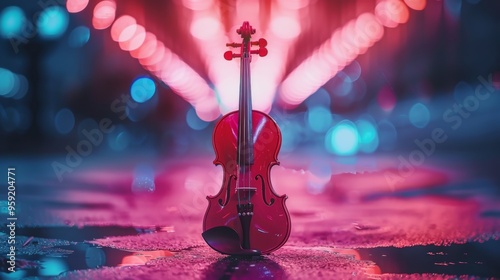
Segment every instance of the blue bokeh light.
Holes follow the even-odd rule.
[[[195,130],[202,130],[207,127],[209,123],[204,121],[199,118],[194,109],[195,108],[190,108],[187,113],[186,116],[186,121],[189,127]]]
[[[345,120],[339,123],[328,131],[325,138],[325,146],[328,151],[337,155],[347,156],[357,154],[359,147],[359,135],[356,126],[351,121]]]
[[[379,140],[377,130],[374,124],[369,121],[362,119],[355,122],[358,130],[359,136],[360,147],[359,148],[362,152],[369,153],[373,153],[377,148],[379,144]]]
[[[38,31],[41,37],[51,39],[60,37],[66,30],[68,26],[69,20],[69,16],[66,10],[61,7],[57,6],[52,6],[45,9],[40,15],[37,22]]]
[[[430,113],[428,109],[424,104],[420,103],[415,103],[411,108],[409,114],[409,119],[412,125],[413,125],[418,128],[423,128],[427,126],[430,120]]]
[[[75,119],[74,115],[72,111],[66,108],[63,108],[56,113],[54,120],[55,127],[58,132],[62,134],[67,134],[73,130],[75,123]]]
[[[355,60],[354,60],[347,66],[346,66],[342,72],[343,72],[349,77],[351,82],[355,82],[356,81],[360,78],[361,74],[361,67],[359,63]]]
[[[14,80],[16,79],[15,74],[8,70],[3,68],[0,68],[0,96],[9,97],[12,93],[14,89],[16,81]]]
[[[68,42],[69,46],[77,48],[77,47],[81,47],[87,43],[89,41],[90,37],[90,30],[88,27],[84,26],[79,26],[72,30],[69,36]]]
[[[23,30],[25,22],[25,15],[22,9],[16,6],[10,6],[3,9],[0,13],[0,35],[5,38],[12,38],[20,34]]]
[[[345,96],[350,93],[353,88],[353,82],[350,76],[345,73],[346,72],[340,71],[327,83],[330,90],[334,95],[339,96]]]
[[[310,108],[307,112],[306,116],[309,127],[315,132],[324,132],[328,130],[332,123],[332,116],[330,111],[326,108],[321,106],[317,106],[317,107]]]
[[[147,77],[143,77],[136,79],[133,83],[130,92],[133,100],[139,103],[143,103],[147,101],[152,98],[156,91],[156,87],[155,83],[151,78]]]
[[[310,108],[311,108],[318,105],[329,107],[331,103],[331,99],[330,94],[325,88],[321,87],[313,94],[305,100],[306,105]]]
[[[126,149],[129,145],[131,140],[131,136],[129,132],[122,126],[118,126],[117,128],[113,130],[108,138],[108,144],[111,149],[115,151],[122,151]]]

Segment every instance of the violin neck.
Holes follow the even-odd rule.
[[[252,107],[251,90],[250,67],[251,56],[249,48],[251,43],[244,43],[241,62],[240,77],[239,115],[238,138],[238,162],[240,166],[248,166],[253,164],[254,160],[253,138],[252,131]]]

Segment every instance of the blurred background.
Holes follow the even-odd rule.
[[[212,132],[219,118],[238,107],[240,75],[239,60],[225,61],[226,43],[242,41],[235,30],[246,20],[258,31],[252,39],[266,38],[269,54],[265,57],[253,56],[251,66],[253,108],[270,114],[282,130],[281,166],[273,168],[271,176],[276,193],[289,195],[287,203],[293,223],[290,239],[276,260],[289,273],[306,277],[326,268],[346,270],[346,278],[355,277],[351,267],[339,264],[335,255],[305,259],[305,249],[321,255],[326,248],[349,248],[394,247],[394,253],[380,252],[379,273],[437,273],[499,277],[497,266],[500,231],[500,156],[500,0],[38,0],[34,1],[2,0],[0,4],[0,182],[7,182],[7,166],[16,168],[18,231],[18,260],[45,260],[45,266],[20,271],[18,279],[28,275],[56,276],[63,271],[130,264],[120,251],[117,263],[106,264],[102,256],[117,246],[130,250],[170,250],[176,252],[176,269],[164,279],[179,277],[178,270],[202,276],[204,267],[230,272],[215,265],[219,255],[210,251],[201,238],[201,221],[208,204],[204,196],[220,191],[223,170],[213,166]],[[53,246],[71,241],[85,246],[60,248],[91,253],[82,260],[44,259]],[[426,248],[418,245],[463,243],[477,241],[489,241],[481,245],[475,258],[470,247]],[[9,215],[7,198],[1,198],[0,217]],[[205,264],[193,268],[190,250]],[[360,251],[367,260],[378,251]],[[112,279],[95,272],[97,276],[84,279]],[[87,241],[106,247],[96,251]],[[166,261],[164,271],[170,271],[172,263]],[[431,260],[426,266],[414,259]],[[5,226],[0,239],[8,237]],[[489,266],[491,271],[478,271]]]
[[[133,154],[147,154],[164,159],[170,156],[213,155],[211,137],[214,125],[221,115],[237,109],[239,89],[239,60],[227,61],[222,58],[228,42],[241,42],[235,30],[247,19],[257,31],[253,39],[267,38],[269,55],[263,58],[255,56],[252,62],[252,91],[254,108],[269,113],[279,124],[283,134],[282,161],[292,155],[318,156],[345,165],[356,165],[362,157],[388,158],[395,167],[428,163],[443,155],[450,165],[473,162],[478,156],[492,172],[498,165],[499,118],[500,60],[500,2],[492,0],[368,0],[346,1],[306,0],[241,1],[231,0],[145,0],[141,1],[53,0],[25,1],[4,0],[0,5],[0,153],[10,157],[23,158],[48,155],[63,164],[68,155],[76,153],[84,158]],[[320,173],[331,174],[332,170],[317,163]]]

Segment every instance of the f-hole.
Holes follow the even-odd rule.
[[[262,186],[262,190],[263,200],[266,205],[270,206],[274,204],[275,200],[276,199],[272,198],[271,197],[270,202],[267,202],[266,196],[265,185],[264,180],[262,175],[259,174],[255,176],[255,179],[258,180],[260,178]]]
[[[225,199],[224,203],[222,199],[219,199],[218,202],[221,207],[227,206],[226,205],[228,204],[230,197],[230,189],[231,179],[234,179],[236,182],[236,177],[235,175],[231,175],[228,180],[228,181],[226,188],[226,192]]]

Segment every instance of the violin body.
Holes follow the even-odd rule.
[[[277,196],[271,184],[270,173],[272,166],[279,164],[277,157],[281,144],[281,133],[277,124],[271,117],[264,113],[252,109],[250,70],[251,54],[265,56],[268,52],[266,48],[267,41],[261,38],[257,41],[251,41],[251,35],[256,32],[247,21],[236,32],[242,36],[242,43],[229,43],[225,45],[234,48],[240,48],[240,53],[234,53],[228,50],[224,55],[225,59],[241,58],[240,77],[239,110],[230,113],[221,118],[215,127],[213,134],[213,145],[216,156],[214,164],[223,166],[223,180],[220,192],[214,196],[207,196],[209,204],[204,217],[202,235],[209,246],[220,253],[232,255],[246,255],[267,254],[283,246],[289,237],[291,225],[288,211],[285,204],[286,195]],[[259,46],[259,50],[252,50],[252,46]]]
[[[221,190],[214,196],[207,196],[209,204],[204,217],[203,226],[204,231],[214,227],[221,226],[229,227],[236,231],[240,237],[249,239],[242,241],[242,247],[247,247],[258,250],[264,254],[269,253],[283,246],[289,237],[291,224],[289,214],[285,204],[286,195],[276,195],[271,184],[270,173],[272,166],[279,164],[277,157],[281,144],[281,132],[275,121],[268,115],[259,111],[252,110],[252,126],[254,161],[247,169],[238,165],[237,153],[238,147],[238,138],[239,116],[238,111],[227,114],[216,125],[213,135],[213,145],[216,156],[214,164],[223,166],[223,180]],[[251,218],[245,231],[237,206],[249,200],[253,207]]]

